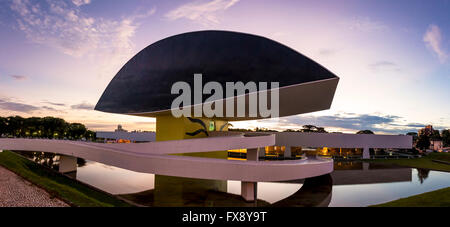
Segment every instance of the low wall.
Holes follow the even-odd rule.
[[[313,133],[291,132],[283,132],[281,133],[276,133],[276,146],[292,146],[315,147],[347,148],[387,148],[408,149],[412,149],[412,136],[400,135],[384,135],[362,134],[348,134],[326,133]]]

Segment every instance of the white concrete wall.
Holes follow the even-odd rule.
[[[280,133],[276,133],[276,146],[292,146],[315,147],[347,148],[391,148],[408,149],[412,148],[412,136],[396,135],[381,135],[359,134],[348,134],[326,133],[313,133],[291,132],[284,132]]]
[[[95,133],[97,138],[110,139],[116,139],[114,140],[121,139],[142,142],[151,142],[156,141],[156,133],[154,132],[108,132],[100,131]]]

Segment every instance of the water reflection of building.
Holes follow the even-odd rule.
[[[412,181],[412,172],[410,168],[382,165],[374,163],[352,162],[335,162],[335,171],[332,172],[331,175],[333,179],[333,185],[343,185],[366,184],[382,183],[403,182],[407,182]]]
[[[332,197],[333,178],[329,175],[324,175],[318,177],[310,178],[303,180],[303,184],[301,188],[296,192],[287,198],[270,205],[277,207],[326,207],[330,204]]]
[[[335,162],[335,170],[332,174],[317,177],[286,182],[281,183],[303,184],[299,190],[286,198],[271,204],[265,201],[259,200],[251,204],[243,202],[236,195],[227,193],[227,181],[213,181],[174,177],[159,176],[155,176],[155,189],[144,192],[122,196],[128,199],[134,199],[138,202],[152,206],[251,206],[304,207],[315,207],[328,206],[332,198],[332,187],[342,185],[371,184],[401,182],[408,182],[412,181],[412,172],[410,168],[404,168],[373,163],[353,162]],[[426,170],[418,173],[420,179],[426,179],[427,175]]]
[[[161,176],[155,176],[155,187],[154,189],[138,193],[124,195],[120,195],[120,197],[130,200],[138,204],[146,206],[167,207],[189,206],[194,207],[200,206],[205,207],[213,206],[214,207],[266,207],[270,206],[281,207],[325,207],[329,205],[332,197],[332,180],[329,174],[323,176],[305,179],[302,183],[302,187],[297,191],[286,198],[271,204],[263,200],[259,199],[251,203],[245,202],[238,195],[227,193],[227,187],[226,180],[224,184],[214,181],[185,178]]]
[[[195,179],[175,177],[167,176],[155,175],[154,202],[153,206],[191,206],[206,199],[200,199],[203,197],[207,197],[209,192],[227,193],[227,181],[212,180],[200,179]]]
[[[176,177],[155,175],[155,180],[154,189],[132,194],[121,195],[119,196],[142,206],[167,207],[178,207],[182,206],[195,207],[243,207],[266,206],[271,205],[267,202],[259,199],[249,204],[238,195],[227,193],[227,181],[208,180]]]
[[[367,184],[383,183],[404,182],[408,182],[412,181],[412,172],[410,168],[400,167],[396,166],[373,163],[362,162],[358,161],[337,161],[334,165],[334,171],[330,174],[333,180],[333,185],[344,185]],[[297,180],[295,181],[289,181],[292,183],[303,183],[303,180]]]

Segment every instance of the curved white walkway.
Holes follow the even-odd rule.
[[[273,161],[268,162],[228,160],[169,155],[169,154],[217,151],[246,148],[255,148],[275,145],[275,134],[266,134],[262,135],[249,137],[241,135],[237,136],[215,137],[198,139],[131,144],[107,144],[72,141],[29,139],[0,139],[0,149],[9,150],[37,151],[54,153],[82,158],[138,172],[162,175],[204,179],[227,180],[234,180],[248,182],[275,181],[283,181],[307,178],[328,174],[333,171],[333,161],[328,159]]]

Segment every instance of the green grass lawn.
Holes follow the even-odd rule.
[[[369,162],[384,163],[389,164],[409,167],[416,168],[420,168],[433,170],[450,172],[450,165],[434,162],[432,161],[434,160],[438,160],[443,161],[450,162],[450,153],[431,153],[426,156],[421,158],[409,159],[385,159],[371,160],[367,162]]]
[[[49,169],[43,167],[38,164],[9,151],[0,152],[0,165],[14,172],[25,179],[41,187],[54,196],[68,202],[73,206],[86,207],[122,207],[131,206],[131,205],[108,194],[98,191],[79,183],[77,181],[61,175]]]
[[[450,187],[430,192],[397,200],[382,204],[371,206],[374,207],[450,207]]]

